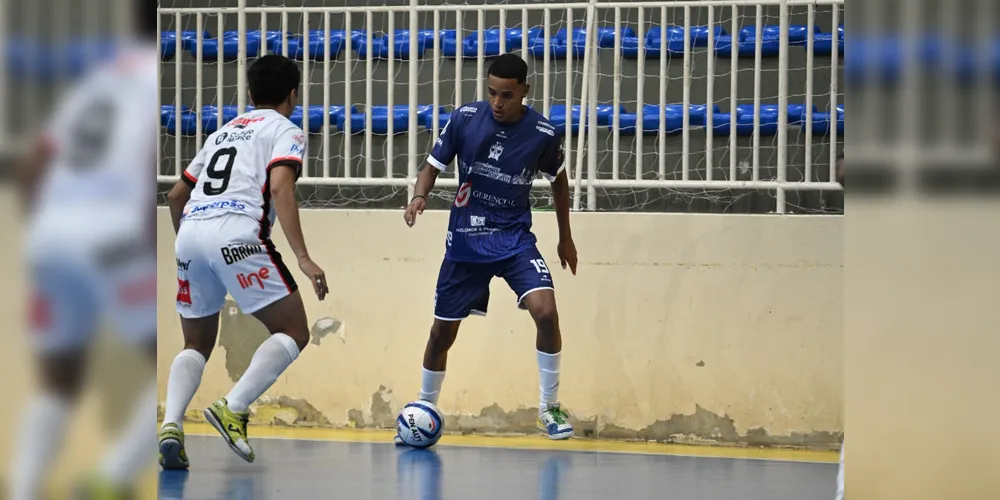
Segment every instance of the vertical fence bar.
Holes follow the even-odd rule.
[[[306,143],[306,150],[304,156],[304,161],[302,177],[311,177],[308,161],[309,154],[310,124],[310,114],[309,110],[310,104],[310,68],[311,64],[310,55],[310,30],[309,19],[310,15],[308,11],[303,10],[301,13],[302,25],[301,51],[302,57],[302,68],[301,101],[300,105],[302,110],[302,128],[305,133]]]
[[[218,110],[221,111],[224,104],[223,97],[223,92],[225,81],[223,69],[224,67],[224,50],[217,50],[216,66],[217,70],[216,79],[216,98],[215,100]],[[217,33],[221,34],[224,33],[224,14],[220,11],[217,16]],[[223,113],[219,112],[216,116],[216,130],[220,129],[224,125],[223,120]],[[180,86],[179,80],[177,85]],[[181,54],[178,51],[178,56]]]
[[[753,133],[753,146],[752,181],[759,181],[760,153],[760,117],[762,66],[762,57],[763,5],[757,5],[756,10],[755,35],[755,53],[754,76],[754,110]],[[733,44],[737,44],[736,34],[734,34]],[[730,132],[736,133],[735,129]]]
[[[455,23],[456,35],[455,81],[454,109],[455,113],[463,103],[462,94],[462,73],[464,54],[464,46],[463,42],[464,34],[463,21],[464,11],[459,10],[455,11],[456,17]],[[458,175],[458,169],[454,169],[453,173],[456,179]]]
[[[567,47],[565,65],[565,95],[564,93],[565,107],[564,140],[565,161],[571,162],[573,157],[572,142],[573,134],[572,130],[573,122],[573,100],[572,83],[574,74],[573,67],[573,13],[572,9],[566,9],[566,17]],[[585,108],[585,103],[581,100],[580,107],[580,118],[577,124],[579,132],[582,134],[583,130],[583,115]]]
[[[613,84],[612,141],[612,179],[619,180],[620,164],[620,111],[621,99],[620,90],[622,78],[621,62],[622,56],[622,44],[621,7],[614,7],[614,27],[615,31],[614,46]]]
[[[714,50],[715,44],[715,12],[713,6],[709,6],[707,19],[708,25],[708,44],[709,50],[706,52],[707,56],[706,112],[705,173],[705,180],[712,181],[714,177],[714,114],[715,97],[714,95],[715,75],[715,54]]]
[[[739,67],[738,58],[738,47],[737,38],[739,31],[739,6],[733,5],[731,10],[732,20],[731,18],[730,77],[730,116],[729,151],[730,166],[729,181],[735,181],[738,177],[738,149],[737,122],[738,89],[739,91],[738,80]]]
[[[246,98],[247,94],[246,87],[246,65],[247,53],[246,49],[247,43],[246,10],[246,0],[239,0],[237,11],[238,46],[237,55],[237,105],[238,113],[244,113],[246,106]],[[223,51],[223,32],[215,34],[218,40],[218,51]],[[220,116],[222,113],[221,106],[218,110]]]
[[[779,40],[778,75],[778,124],[777,179],[779,183],[784,183],[787,179],[787,145],[788,123],[788,58],[789,42],[788,38],[789,18],[789,11],[787,0],[781,0],[779,6],[779,27],[780,31]],[[776,191],[776,212],[783,215],[786,211],[786,190],[779,184]],[[758,37],[762,37],[762,33],[758,33]]]
[[[332,132],[330,124],[331,94],[331,84],[330,80],[331,64],[331,27],[330,12],[323,12],[323,34],[321,38],[323,45],[323,115],[322,128],[323,132],[322,145],[323,159],[322,164],[323,178],[330,177],[330,136]],[[348,30],[346,43],[350,43],[350,35]],[[349,86],[349,81],[345,79],[345,86]]]
[[[814,88],[814,61],[815,47],[814,43],[815,29],[815,5],[809,4],[807,10],[807,32],[806,49],[805,116],[804,145],[805,152],[804,159],[804,182],[812,182],[812,174],[813,154],[812,150],[813,140],[812,124],[813,120]]]
[[[366,63],[365,82],[366,89],[365,110],[365,128],[364,132],[365,136],[365,178],[372,178],[372,155],[373,141],[372,132],[373,86],[373,38],[374,32],[373,11],[366,11]]]
[[[687,181],[690,177],[690,163],[689,159],[690,151],[690,120],[691,86],[692,83],[691,72],[693,60],[693,50],[691,42],[691,26],[690,21],[691,7],[685,6],[683,11],[684,13],[684,19],[683,23],[684,29],[683,75],[682,106],[682,180]],[[662,178],[665,173],[660,173]]]
[[[439,67],[441,59],[440,40],[441,36],[440,15],[440,10],[433,10],[433,29],[434,35],[432,51],[432,102],[433,106],[432,113],[432,137],[437,138],[439,134],[439,124],[440,118],[439,109],[440,97],[439,99],[440,87],[439,83],[440,73]]]
[[[477,11],[477,29],[476,38],[477,42],[476,65],[477,71],[475,80],[476,84],[476,95],[478,100],[485,100],[485,89],[483,83],[485,76],[484,34],[485,24],[485,11],[481,9]]]
[[[284,57],[288,57],[288,27],[289,19],[287,10],[281,13],[281,37],[282,41],[281,48],[281,53]]]
[[[352,79],[353,75],[352,58],[354,43],[352,24],[352,13],[348,11],[344,13],[347,49],[344,52],[344,111],[345,121],[343,131],[343,146],[344,154],[343,177],[348,178],[352,177],[353,160],[352,157],[352,108],[353,104],[352,99]]]
[[[644,105],[644,87],[646,55],[645,44],[646,35],[645,18],[645,9],[639,6],[638,10],[637,33],[639,38],[638,43],[638,58],[636,74],[636,94],[637,98],[636,107],[635,148],[635,179],[643,179],[643,142],[644,128],[643,124],[645,112]]]
[[[203,99],[203,14],[199,11],[196,15],[196,29],[197,27],[195,56],[196,60],[195,77],[195,87],[196,127],[196,149],[201,150],[203,143],[203,108],[204,104]],[[220,105],[217,110],[219,114],[222,114],[222,109]],[[180,84],[178,81],[177,85],[179,88]],[[219,37],[221,43],[221,34]]]
[[[550,91],[551,39],[551,10],[547,8],[544,11],[543,44],[544,48],[543,61],[543,87],[542,98],[543,114],[547,119],[551,117],[550,110]]]
[[[417,173],[417,139],[419,131],[417,120],[418,88],[419,83],[418,66],[418,10],[419,0],[410,0],[409,21],[409,39],[410,49],[408,61],[409,65],[409,79],[408,86],[409,90],[408,101],[409,117],[408,130],[408,146],[407,179],[415,180]],[[412,200],[415,193],[415,184],[407,182],[407,200]]]
[[[587,117],[588,144],[587,157],[588,166],[587,181],[587,192],[588,210],[593,211],[597,209],[597,198],[595,182],[597,178],[597,145],[598,137],[597,130],[598,78],[598,68],[599,62],[596,29],[596,0],[591,0],[591,8],[593,12],[589,23],[586,27],[585,55],[590,54],[589,62],[585,60],[585,65],[589,66],[589,94],[587,99],[589,106]]]
[[[182,62],[183,58],[181,16],[181,13],[176,13],[174,17],[176,42],[177,46],[174,62],[175,78],[175,94],[174,98],[175,104],[174,143],[175,173],[180,176],[185,168],[182,163],[181,135],[182,112],[183,108],[182,93]],[[221,106],[221,84],[218,90],[218,99]],[[29,5],[37,3],[35,2],[29,2]]]
[[[589,87],[591,64],[591,54],[589,50],[591,36],[595,36],[593,26],[593,20],[595,13],[595,0],[591,0],[585,18],[585,40],[583,70],[583,79],[581,91],[581,111],[583,107],[582,103],[588,99]],[[576,160],[573,178],[574,191],[573,198],[573,210],[578,211],[581,205],[581,192],[583,177],[583,156],[584,134],[580,133],[577,137],[577,150],[579,154],[576,156]],[[592,201],[588,199],[588,207]],[[581,116],[581,127],[583,121]],[[567,110],[568,115],[571,110]],[[571,119],[571,114],[567,119]],[[548,43],[546,47],[548,51]]]
[[[499,25],[500,39],[499,41],[500,45],[499,49],[501,54],[505,54],[507,50],[506,29],[506,23],[507,9],[502,7],[499,12]],[[525,31],[522,35],[524,37],[528,36]]]
[[[6,36],[0,36],[0,147],[4,153],[8,153],[9,139],[6,133],[6,118],[9,112],[6,106],[7,99],[6,76]],[[161,175],[162,155],[161,149],[162,145],[161,135],[158,130],[155,152],[156,172],[157,176]],[[6,9],[0,8],[0,33],[6,33]],[[158,87],[163,85],[163,66],[161,62],[156,65]],[[163,53],[163,47],[162,36],[156,36],[156,45],[158,57]],[[158,110],[162,109],[162,90],[157,87],[156,96],[156,105]],[[162,16],[157,10],[156,33],[162,33]]]
[[[659,79],[659,104],[658,115],[659,119],[658,132],[658,175],[660,179],[665,178],[666,172],[666,158],[667,154],[666,147],[667,137],[666,120],[666,116],[668,73],[668,43],[667,45],[668,36],[666,23],[667,13],[667,7],[663,6],[660,10],[660,26],[661,34],[660,38]],[[645,43],[643,39],[640,43]]]
[[[837,127],[838,113],[837,107],[838,99],[838,71],[839,49],[838,30],[840,15],[839,5],[833,5],[832,18],[834,37],[832,48],[830,69],[830,137],[829,160],[829,181],[832,182],[836,180],[836,169],[837,143],[838,131]],[[913,106],[904,106],[904,109],[909,109]]]
[[[387,102],[388,116],[386,144],[386,150],[384,159],[386,170],[386,178],[392,178],[394,175],[394,164],[395,114],[395,100],[394,91],[396,82],[395,77],[395,11],[390,11],[386,13],[388,17],[387,40],[388,51],[387,74]]]
[[[521,12],[522,18],[521,24],[522,28],[521,55],[523,59],[527,59],[528,55],[529,45],[529,33],[530,27],[528,24],[528,10],[523,8]],[[532,101],[533,104],[533,98]]]

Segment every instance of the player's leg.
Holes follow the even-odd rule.
[[[32,264],[33,297],[29,306],[29,334],[36,358],[40,381],[38,391],[28,402],[18,427],[9,476],[9,489],[5,497],[14,500],[39,498],[41,485],[62,447],[72,409],[81,390],[86,364],[86,348],[95,330],[97,318],[96,307],[86,289],[86,280],[79,279],[74,269],[80,267],[58,258],[50,260],[44,258]]]
[[[434,319],[425,349],[422,366],[421,389],[419,399],[436,404],[442,387],[446,369],[448,352],[454,344],[462,321],[472,314],[485,315],[487,311],[489,298],[489,285],[494,271],[487,265],[458,262],[443,260],[440,270],[436,289],[434,307]]]
[[[528,310],[536,324],[536,353],[539,369],[540,391],[538,423],[552,439],[565,439],[573,436],[573,427],[558,400],[562,343],[552,277],[544,260],[538,251],[533,247],[510,260],[503,272],[503,276],[518,298],[518,307]]]
[[[232,247],[242,249],[221,254],[213,261],[213,266],[244,313],[254,315],[272,334],[257,349],[247,370],[226,396],[204,410],[206,418],[220,433],[235,453],[248,462],[253,462],[255,455],[248,442],[246,430],[249,418],[249,406],[268,390],[278,378],[297,358],[309,342],[309,329],[303,302],[294,279],[272,242],[256,240]],[[231,216],[226,231],[233,230],[232,234],[255,235],[257,225],[250,219],[239,216]]]
[[[183,423],[185,413],[200,384],[206,363],[212,352],[218,333],[219,313],[224,303],[226,290],[223,284],[214,273],[205,254],[217,250],[211,246],[211,236],[218,228],[210,221],[192,221],[182,224],[175,243],[178,289],[176,297],[176,310],[179,314],[184,343],[182,350],[175,356],[169,372],[164,416],[159,435],[160,465],[165,469],[185,469],[189,464],[184,445]]]

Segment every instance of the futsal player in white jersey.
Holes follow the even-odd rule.
[[[156,3],[138,0],[131,5],[137,26],[130,39],[117,40],[114,56],[92,68],[64,94],[17,173],[26,220],[25,266],[32,292],[28,327],[40,375],[38,391],[25,409],[12,452],[8,488],[1,497],[13,500],[35,499],[43,496],[43,483],[62,446],[75,404],[83,388],[86,355],[102,319],[109,320],[116,333],[143,349],[152,375],[156,344],[155,193],[151,178],[155,172],[155,149],[159,117],[156,108],[158,54],[156,46]],[[106,456],[83,489],[112,499],[127,494],[154,454],[148,435],[149,422],[156,417],[156,383],[152,376]]]
[[[300,175],[306,153],[305,133],[288,119],[296,104],[300,73],[297,63],[280,55],[268,55],[254,61],[247,74],[250,97],[256,109],[235,118],[207,138],[204,145],[168,195],[172,218],[177,235],[175,244],[178,288],[175,307],[181,318],[185,347],[176,357],[170,370],[164,419],[159,436],[160,464],[165,469],[185,469],[190,465],[184,448],[183,415],[200,383],[204,367],[216,342],[220,312],[228,292],[245,313],[254,315],[272,334],[256,351],[246,372],[226,396],[204,410],[204,415],[238,456],[251,463],[256,457],[246,438],[250,404],[259,398],[292,363],[309,341],[309,329],[303,303],[294,279],[271,240],[271,230],[276,214],[301,271],[307,276],[320,301],[329,293],[323,270],[310,258],[301,230],[294,183]]]

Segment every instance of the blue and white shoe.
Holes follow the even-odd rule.
[[[574,429],[568,420],[568,416],[561,408],[559,403],[551,403],[543,410],[538,414],[538,424],[539,428],[546,432],[549,438],[555,440],[567,439],[573,436]]]

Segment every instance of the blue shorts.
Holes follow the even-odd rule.
[[[512,257],[495,262],[483,263],[459,262],[445,259],[441,266],[437,283],[435,296],[434,315],[437,320],[456,321],[465,319],[471,314],[486,316],[490,295],[490,283],[493,277],[503,278],[516,295],[518,307],[525,309],[522,303],[523,299],[532,291],[544,289],[554,289],[554,282],[546,264],[536,247],[533,246]]]

